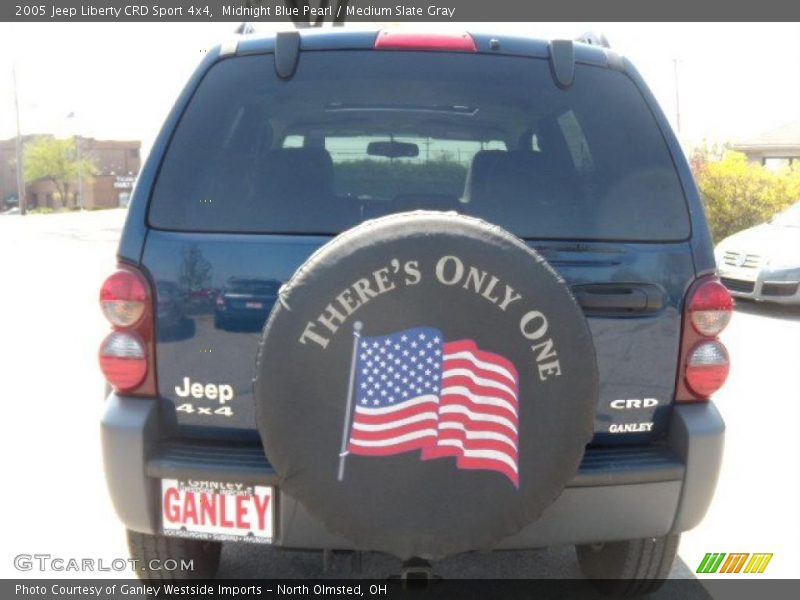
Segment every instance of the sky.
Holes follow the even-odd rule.
[[[231,36],[236,23],[0,23],[0,140],[15,136],[12,69],[15,64],[22,134],[47,133],[63,136],[76,134],[107,139],[140,139],[146,154],[170,107],[207,48]],[[572,23],[456,23],[443,26],[449,29],[504,32],[547,38],[573,38],[587,30],[604,32],[614,49],[632,59],[672,123],[676,127],[676,59],[681,118],[680,138],[689,145],[705,140],[735,142],[800,119],[800,24]],[[443,28],[441,24],[403,24],[410,29]],[[286,25],[261,24],[259,32]],[[378,28],[396,24],[377,24]]]

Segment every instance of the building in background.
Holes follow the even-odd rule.
[[[83,184],[83,207],[89,209],[119,207],[127,205],[132,187],[141,167],[141,142],[130,140],[98,140],[93,138],[81,137],[77,139],[81,156],[92,158],[97,168],[97,174],[85,180]],[[17,205],[16,161],[15,156],[15,138],[0,141],[0,210]],[[46,180],[37,180],[26,185],[26,204],[28,209],[44,207],[60,209],[61,205],[54,183]],[[36,135],[26,135],[23,140],[23,144],[42,136]],[[71,191],[77,194],[78,186],[74,183]]]
[[[752,138],[733,145],[732,149],[746,154],[750,162],[763,165],[772,170],[776,170],[790,165],[795,162],[800,163],[800,121],[772,130],[768,131]]]

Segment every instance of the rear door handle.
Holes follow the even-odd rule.
[[[573,286],[572,290],[578,302],[587,314],[617,315],[636,315],[656,312],[662,309],[664,305],[664,291],[654,284],[639,284],[598,283],[594,284],[584,284]]]

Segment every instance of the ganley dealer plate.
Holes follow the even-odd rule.
[[[274,487],[217,481],[163,479],[161,483],[162,495],[162,526],[164,534],[202,539],[247,541],[261,543],[271,543],[273,538],[274,507]]]

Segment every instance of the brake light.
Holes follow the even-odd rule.
[[[716,336],[726,327],[730,320],[733,308],[733,300],[727,288],[720,281],[707,281],[695,290],[690,302],[689,311],[691,322],[697,332],[705,336]]]
[[[101,289],[100,300],[103,313],[112,325],[122,327],[129,327],[134,325],[144,316],[146,304],[148,300],[147,285],[142,276],[128,269],[120,269],[106,279]]]
[[[156,396],[154,348],[153,299],[148,282],[144,275],[126,264],[106,279],[101,288],[100,301],[102,311],[114,329],[101,343],[99,354],[100,367],[106,379],[117,391],[136,396]]]
[[[395,31],[382,31],[377,37],[374,45],[374,49],[417,50],[448,51],[477,52],[477,48],[473,39],[468,33],[418,33]]]
[[[717,338],[730,321],[734,305],[733,299],[728,291],[713,274],[699,279],[690,287],[686,300],[680,357],[680,373],[676,393],[676,401],[689,402],[706,400],[724,384],[730,370],[730,359],[726,348]]]

